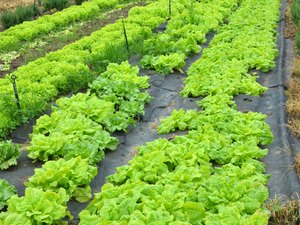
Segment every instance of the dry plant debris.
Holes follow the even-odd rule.
[[[291,69],[291,74],[293,75],[289,78],[288,85],[288,89],[286,93],[287,96],[286,109],[288,117],[288,127],[292,132],[294,134],[300,139],[300,57],[297,53],[296,45],[294,50],[295,54],[293,61],[293,65]],[[287,6],[285,12],[285,20],[286,24],[285,35],[286,38],[290,38],[294,40],[297,32],[297,26],[293,23],[291,12],[292,0],[288,0]]]
[[[273,199],[269,199],[266,203],[266,208],[271,212],[271,216],[269,222],[270,225],[295,225],[299,224],[299,218],[300,218],[298,210],[299,210],[299,199],[298,201],[299,195],[294,198],[289,198],[286,196],[282,195],[278,195]]]
[[[300,178],[300,152],[296,155],[295,160],[295,167],[298,175]]]
[[[293,23],[291,13],[291,8],[292,0],[289,0],[287,4],[287,6],[284,13],[285,17],[286,27],[284,30],[284,34],[286,38],[290,39],[291,38],[295,38],[297,30],[297,26]]]
[[[293,76],[289,81],[288,86],[287,97],[286,108],[288,116],[288,127],[296,136],[300,138],[300,77]]]
[[[8,10],[12,10],[18,7],[19,6],[26,6],[32,4],[33,4],[33,0],[0,0],[0,13]]]

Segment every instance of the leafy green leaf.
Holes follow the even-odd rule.
[[[49,161],[44,164],[41,168],[35,170],[35,174],[29,178],[29,181],[25,183],[25,186],[37,188],[41,189],[45,191],[49,190],[54,192],[58,192],[61,188],[65,189],[67,195],[69,199],[73,197],[77,200],[81,202],[85,202],[89,200],[91,196],[91,190],[89,186],[92,180],[97,174],[97,168],[88,164],[88,160],[78,157],[68,160],[60,159],[56,161]]]
[[[19,158],[21,154],[19,150],[19,146],[11,142],[13,141],[0,141],[0,168],[1,170],[6,169],[11,166],[17,164],[17,159]]]
[[[15,187],[9,184],[6,180],[0,179],[0,191],[1,189],[0,196],[0,212],[7,204],[7,200],[9,200],[13,195],[17,194],[17,191]]]
[[[159,73],[163,75],[167,75],[174,72],[174,70],[180,70],[185,64],[185,54],[172,53],[168,55],[155,56],[149,55],[144,56],[141,62],[141,63],[143,67],[148,69],[153,68]]]
[[[30,153],[27,155],[33,159],[38,159],[44,161],[51,159],[56,159],[62,157],[66,159],[70,159],[74,157],[81,156],[81,158],[88,158],[90,164],[95,164],[104,158],[104,149],[115,150],[118,144],[118,139],[110,136],[108,132],[102,130],[101,126],[91,120],[80,114],[74,117],[65,111],[56,111],[49,116],[47,115],[43,116],[38,120],[31,136],[31,143],[27,150]]]
[[[8,208],[7,212],[0,213],[0,220],[4,225],[8,225],[12,221],[14,221],[13,224],[54,224],[58,222],[67,215],[72,218],[67,210],[66,204],[67,198],[66,193],[64,189],[60,189],[57,193],[50,191],[45,192],[39,189],[31,188],[27,188],[25,191],[25,196],[19,197],[15,195],[11,197],[8,201]]]

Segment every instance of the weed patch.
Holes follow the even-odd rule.
[[[4,28],[6,29],[17,24],[19,24],[25,21],[33,19],[33,17],[38,15],[39,14],[39,10],[37,6],[33,5],[29,5],[31,6],[19,7],[15,10],[17,11],[11,12],[10,11],[3,13],[3,15],[1,17],[1,22]]]

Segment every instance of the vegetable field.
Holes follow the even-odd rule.
[[[157,224],[186,225],[190,224],[221,225],[233,225],[296,224],[299,220],[298,209],[292,210],[294,221],[275,222],[279,213],[266,204],[279,195],[296,196],[299,192],[300,184],[298,176],[293,166],[293,158],[300,146],[300,142],[289,131],[286,125],[285,104],[285,81],[289,75],[289,58],[293,43],[283,37],[285,26],[283,15],[286,3],[279,0],[158,0],[142,1],[116,0],[112,1],[92,0],[56,13],[14,26],[0,33],[0,54],[4,55],[19,54],[22,45],[29,46],[40,38],[47,39],[51,33],[67,34],[72,26],[77,27],[79,23],[93,24],[99,21],[99,14],[109,11],[125,13],[125,7],[130,8],[126,15],[75,41],[15,69],[0,79],[0,187],[0,224],[7,225],[71,224],[90,225],[108,224],[151,225]]]

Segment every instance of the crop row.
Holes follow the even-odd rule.
[[[215,0],[210,1],[192,2],[184,2],[184,8],[179,12],[173,13],[171,18],[168,22],[164,33],[159,33],[145,41],[143,56],[141,63],[143,67],[148,69],[152,68],[161,74],[166,75],[173,72],[175,70],[180,70],[185,64],[185,59],[190,55],[199,53],[201,49],[200,44],[204,44],[206,41],[206,35],[217,30],[226,19],[238,6],[238,0],[225,0],[223,1]]]
[[[135,2],[134,0],[113,0],[109,1],[101,0],[94,0],[89,2],[85,2],[81,5],[77,6],[72,6],[62,11],[55,13],[51,15],[47,15],[43,16],[36,20],[32,21],[28,21],[10,28],[0,33],[0,52],[5,51],[10,51],[15,49],[21,46],[23,42],[31,41],[32,40],[39,36],[47,34],[52,31],[57,30],[58,28],[66,26],[77,21],[82,21],[92,17],[97,13],[109,9],[113,9],[122,3]]]
[[[160,131],[163,127],[176,128],[180,125],[187,124],[186,129],[191,129],[187,135],[176,137],[172,140],[158,139],[138,148],[139,154],[125,166],[118,168],[116,174],[108,177],[109,183],[103,186],[101,193],[97,194],[89,206],[80,214],[81,224],[101,224],[117,222],[123,224],[153,224],[158,221],[163,224],[265,224],[268,220],[268,213],[260,208],[262,204],[268,197],[268,190],[265,186],[269,176],[261,173],[265,173],[264,164],[256,160],[262,158],[267,154],[267,150],[262,150],[256,145],[261,144],[269,144],[272,140],[272,134],[269,127],[264,120],[265,116],[252,112],[245,114],[238,112],[234,109],[234,103],[229,97],[224,100],[223,96],[216,95],[202,101],[203,111],[199,112],[195,110],[179,113],[173,111],[172,118],[164,119],[159,127]],[[172,120],[172,125],[168,124]]]
[[[29,158],[47,161],[40,169],[36,169],[34,175],[25,183],[27,187],[24,197],[13,196],[8,202],[8,212],[0,214],[0,220],[7,225],[19,213],[18,223],[29,223],[42,222],[48,224],[53,224],[69,214],[66,210],[66,202],[73,198],[80,202],[87,202],[91,197],[90,183],[97,173],[96,164],[104,158],[104,149],[115,150],[118,144],[118,139],[110,136],[110,132],[126,130],[129,125],[134,125],[134,119],[140,114],[144,113],[144,106],[151,98],[147,92],[141,92],[141,89],[149,88],[148,77],[138,77],[138,67],[131,67],[126,61],[121,64],[110,64],[106,72],[101,74],[91,85],[87,93],[74,95],[70,98],[62,98],[58,100],[50,116],[46,115],[39,118],[31,136],[31,143],[27,149]],[[28,201],[34,201],[45,198],[46,206],[44,202],[33,208]],[[59,208],[47,211],[48,205],[55,206]],[[51,197],[56,198],[55,202],[51,202]],[[33,212],[29,217],[26,212]],[[36,198],[32,199],[32,194],[36,195]],[[19,209],[19,205],[24,206]]]
[[[269,151],[258,146],[271,144],[273,137],[270,127],[265,121],[266,116],[256,112],[242,113],[237,111],[233,96],[242,93],[258,95],[267,89],[256,83],[256,76],[248,74],[248,70],[254,68],[266,71],[274,67],[274,60],[277,55],[275,29],[277,24],[280,1],[262,0],[243,0],[238,10],[228,18],[229,23],[220,29],[208,48],[204,52],[203,57],[190,67],[183,94],[197,96],[208,96],[198,103],[202,110],[175,110],[170,117],[163,119],[158,129],[158,133],[166,133],[178,130],[188,130],[188,135],[176,136],[173,140],[159,139],[151,142],[139,148],[139,153],[125,166],[118,168],[116,173],[108,178],[109,183],[103,186],[101,193],[95,195],[94,199],[86,209],[80,213],[81,224],[157,224],[170,224],[174,225],[185,224],[250,224],[268,224],[269,212],[261,206],[268,197],[268,190],[266,186],[269,175],[265,175],[265,165],[260,161]]]
[[[223,93],[231,95],[245,94],[258,95],[262,94],[267,89],[256,82],[257,77],[256,73],[247,72],[252,69],[260,70],[265,72],[275,67],[274,60],[278,53],[276,46],[276,39],[277,33],[275,29],[279,15],[278,7],[280,1],[265,1],[254,1],[252,6],[250,3],[246,6],[239,9],[239,13],[233,14],[229,19],[229,24],[222,27],[211,42],[209,48],[205,49],[201,58],[188,69],[188,77],[185,81],[185,87],[182,92],[182,96],[205,96],[213,94]],[[255,17],[249,10],[257,12]],[[269,2],[269,7],[265,7],[266,3]]]
[[[51,115],[44,115],[38,119],[31,136],[31,141],[30,145],[27,149],[30,158],[44,161],[61,158],[69,159],[79,156],[82,158],[88,158],[90,164],[94,165],[104,158],[104,149],[108,149],[115,150],[118,144],[118,139],[110,137],[110,133],[117,131],[126,131],[129,125],[134,125],[134,120],[137,115],[144,113],[144,105],[149,102],[151,98],[148,92],[140,92],[140,90],[149,87],[148,77],[138,77],[138,67],[131,67],[126,61],[119,65],[115,64],[109,64],[106,72],[102,73],[94,82],[90,84],[90,88],[86,94],[81,93],[68,98],[60,98],[56,103],[58,107],[53,107]]]
[[[1,121],[0,130],[0,137],[4,137],[12,128],[45,110],[49,105],[49,101],[53,100],[58,94],[62,94],[78,90],[86,86],[88,82],[95,78],[94,71],[98,69],[103,70],[109,62],[124,60],[128,57],[125,46],[122,21],[120,19],[114,24],[109,25],[87,37],[65,47],[61,50],[54,52],[48,54],[44,57],[29,63],[26,65],[18,68],[15,72],[21,106],[21,110],[22,118],[16,105],[10,77],[6,75],[5,79],[0,79],[0,117]],[[136,7],[129,11],[129,16],[125,21],[128,40],[130,45],[134,46],[133,44],[150,36],[153,29],[163,22],[168,14],[167,5],[167,1],[160,1],[145,7]],[[131,51],[135,51],[132,47]]]

